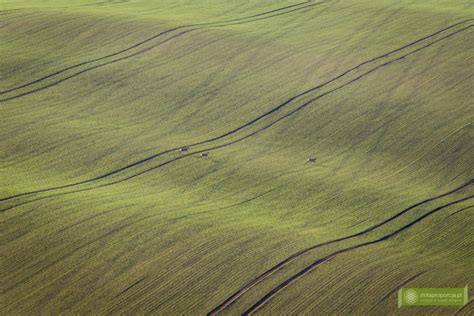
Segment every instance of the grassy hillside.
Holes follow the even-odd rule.
[[[400,287],[462,287],[473,284],[474,136],[473,110],[474,4],[467,0],[389,0],[267,1],[71,0],[25,1],[1,0],[0,11],[0,313],[6,315],[59,314],[130,314],[185,315],[254,313],[271,315],[286,314],[473,314],[473,301],[461,309],[450,307],[397,308],[396,293]]]

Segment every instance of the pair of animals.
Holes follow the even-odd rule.
[[[186,152],[190,149],[187,147],[183,147],[179,149],[179,152]],[[209,153],[207,152],[203,152],[198,156],[203,157],[208,157],[209,155]]]
[[[316,158],[308,158],[307,161],[307,163],[314,163],[316,162]],[[179,152],[186,152],[190,149],[187,147],[183,147],[179,149]],[[208,157],[209,155],[209,153],[207,152],[202,152],[201,154],[200,152],[200,157]]]

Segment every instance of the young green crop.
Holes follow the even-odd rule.
[[[0,314],[57,314],[152,313],[162,315],[209,313],[254,279],[303,249],[357,233],[386,220],[410,206],[459,187],[474,178],[474,130],[472,104],[473,5],[468,1],[355,1],[130,1],[56,0],[29,2],[3,0],[0,6],[0,244]],[[388,240],[339,255],[313,269],[270,299],[259,311],[263,314],[397,314],[396,293],[399,287],[462,287],[472,283],[472,199],[467,199],[438,211]],[[242,313],[272,290],[320,258],[343,249],[384,237],[436,208],[474,195],[473,184],[418,206],[367,234],[312,249],[267,275],[220,311],[232,314]],[[455,313],[451,307],[419,307],[402,310],[409,313]],[[460,312],[470,314],[472,303]]]

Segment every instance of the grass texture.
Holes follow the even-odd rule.
[[[473,284],[474,240],[474,117],[473,112],[474,4],[468,0],[358,0],[294,1],[140,0],[132,1],[76,0],[0,1],[0,313],[4,315],[73,314],[239,315],[328,314],[473,314],[473,301],[462,308],[447,307],[397,308],[396,291],[401,287],[462,287]]]

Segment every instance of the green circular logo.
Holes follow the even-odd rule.
[[[417,302],[418,300],[418,295],[416,291],[412,289],[409,289],[405,291],[404,296],[405,301],[409,304],[413,304]]]

